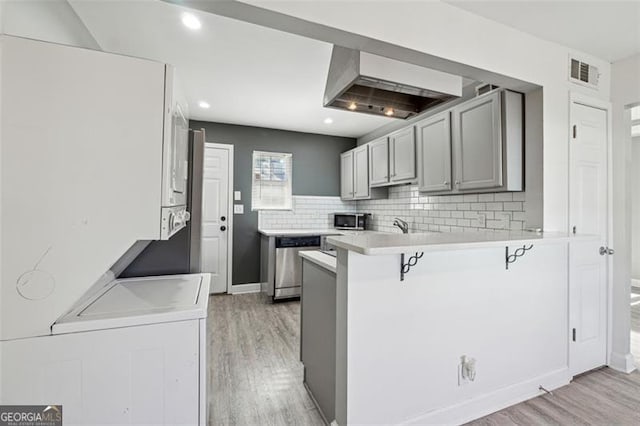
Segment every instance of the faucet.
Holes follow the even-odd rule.
[[[409,226],[407,222],[401,219],[396,217],[397,218],[394,218],[393,226],[396,226],[401,229],[402,233],[407,234],[409,230]]]

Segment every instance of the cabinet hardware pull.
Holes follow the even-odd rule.
[[[577,126],[575,125],[573,125],[573,139],[576,139],[577,135]]]

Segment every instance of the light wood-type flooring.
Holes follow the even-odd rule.
[[[240,425],[244,426],[265,425],[323,425],[322,420],[302,383],[302,366],[299,361],[299,301],[268,304],[257,294],[214,296],[210,299],[208,325],[208,345],[209,425]],[[640,425],[640,372],[627,375],[605,368],[578,377],[569,385],[555,391],[553,395],[541,396],[474,421],[473,425]],[[640,332],[640,304],[633,306],[633,327],[637,333],[635,343],[637,351]]]

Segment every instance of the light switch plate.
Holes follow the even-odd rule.
[[[234,191],[234,200],[236,201],[240,201],[241,199],[241,191]]]
[[[244,212],[244,205],[242,204],[234,204],[234,214],[243,214]]]

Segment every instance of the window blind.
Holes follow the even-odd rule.
[[[260,151],[253,151],[252,162],[252,210],[292,210],[292,153],[283,153]]]

